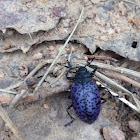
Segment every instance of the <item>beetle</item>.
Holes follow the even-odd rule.
[[[76,73],[74,77],[68,77],[68,75],[71,71],[73,69],[69,61],[67,61],[69,66],[69,69],[66,74],[66,78],[69,80],[73,80],[73,84],[71,86],[71,97],[72,103],[66,110],[71,119],[71,121],[64,126],[66,126],[70,125],[75,119],[70,115],[69,110],[72,106],[74,108],[75,112],[82,121],[86,123],[91,124],[98,118],[101,108],[101,97],[100,97],[98,88],[94,81],[92,79],[97,69],[97,66],[95,65],[90,65],[89,61],[87,65],[87,66],[92,67],[94,67],[94,70],[91,72],[90,72],[86,69],[86,65],[84,68],[83,66],[79,67],[77,72]]]

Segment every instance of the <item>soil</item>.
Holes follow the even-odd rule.
[[[117,127],[122,133],[127,140],[140,139],[139,136],[140,132],[136,132],[130,128],[129,123],[131,120],[140,122],[140,115],[129,107],[114,97],[111,97],[106,91],[100,91],[100,96],[107,99],[106,103],[102,104],[101,112],[97,120],[91,125],[82,122],[76,115],[73,108],[70,109],[70,113],[76,120],[70,125],[66,127],[64,125],[68,123],[71,120],[66,111],[66,109],[72,102],[67,98],[70,94],[70,86],[73,82],[67,80],[65,76],[67,70],[67,58],[71,55],[71,61],[77,60],[81,60],[87,61],[87,55],[91,55],[102,56],[112,58],[117,60],[117,63],[111,60],[101,59],[92,60],[110,65],[124,67],[135,71],[140,72],[140,2],[137,0],[122,1],[116,0],[85,0],[84,3],[85,8],[83,16],[75,33],[45,80],[36,93],[32,96],[30,96],[48,68],[58,53],[76,24],[78,18],[83,5],[82,1],[74,0],[60,1],[34,0],[23,0],[19,1],[13,0],[0,0],[0,7],[1,10],[0,21],[0,89],[4,89],[13,91],[19,94],[22,89],[26,89],[26,93],[20,101],[16,105],[9,116],[14,123],[19,129],[25,139],[26,140],[99,140],[105,140],[103,129],[106,127],[110,128]],[[140,88],[117,78],[112,79],[133,93],[140,101]],[[15,95],[3,92],[0,92],[0,101],[3,108],[7,110],[12,99],[14,99]],[[0,136],[0,140],[16,140],[15,136],[5,123],[4,130],[1,131]],[[24,80],[30,72],[36,68],[40,64],[44,63],[45,61],[49,61],[35,72],[26,82],[15,88],[10,87]],[[125,75],[139,83],[140,79],[129,75]],[[132,103],[134,103],[132,99],[126,95],[124,97]],[[98,71],[105,73],[105,69],[98,68]],[[109,87],[113,90],[119,92],[113,87]],[[94,77],[94,80],[102,80],[95,77]],[[107,84],[102,81],[105,85]]]

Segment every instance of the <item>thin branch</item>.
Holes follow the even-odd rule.
[[[80,21],[84,11],[84,5],[82,9],[82,10],[76,25],[75,26],[73,30],[68,38],[65,43],[62,47],[58,54],[48,69],[42,78],[39,82],[35,89],[33,93],[36,92],[47,76],[50,71],[57,60],[66,46],[74,33]]]
[[[11,102],[8,109],[8,114],[10,114],[11,113],[13,108],[17,102],[21,99],[24,94],[25,94],[26,90],[22,89],[24,90],[21,90],[21,93],[16,95]],[[0,130],[1,132],[3,128],[5,123],[4,122],[3,120],[0,124]]]
[[[140,109],[138,108],[127,100],[125,98],[121,97],[122,98],[116,98],[118,99],[127,105],[131,108],[139,113],[140,113]],[[109,88],[107,87],[107,88],[112,95],[114,96],[118,96],[120,95],[114,92]],[[107,86],[105,86],[101,83],[97,81],[96,82],[97,85],[102,85],[100,86],[105,87]]]
[[[66,72],[66,68],[64,68],[61,73],[53,82],[46,86],[46,88],[52,85],[60,79],[62,75]]]
[[[0,104],[0,115],[7,125],[8,125],[11,130],[19,140],[25,140],[22,135],[18,129],[14,124],[7,114],[1,106]]]
[[[138,88],[140,88],[140,83],[136,82],[136,81],[129,78],[125,76],[118,73],[109,71],[105,71],[104,73],[103,71],[103,74],[113,78],[119,79],[123,81],[127,82]]]
[[[23,85],[23,80],[22,82],[17,83],[6,88],[5,90],[9,90],[19,87],[22,83]]]
[[[140,72],[134,71],[126,68],[120,67],[118,67],[102,63],[94,61],[95,62],[93,62],[90,64],[96,65],[100,68],[114,71],[129,75],[129,76],[133,76],[133,77],[135,76],[136,78],[140,78]],[[22,84],[29,78],[35,74],[38,70],[44,66],[44,65],[49,64],[53,62],[53,59],[48,59],[43,62],[37,65],[35,69],[32,70],[24,80],[24,81],[17,83],[16,84],[9,87],[4,90],[10,90],[18,87]],[[75,60],[74,58],[73,62],[75,63],[79,63],[86,64],[85,60]],[[58,63],[64,64],[66,63],[65,60],[62,60],[58,59],[57,62]]]
[[[114,58],[106,56],[102,56],[94,55],[85,55],[89,58],[94,58],[100,60],[107,60],[111,61],[118,62],[118,60]]]
[[[0,92],[8,93],[13,94],[17,94],[17,92],[7,90],[3,89],[0,89]]]
[[[96,65],[97,67],[105,69],[114,71],[119,72],[123,74],[126,74],[131,76],[135,76],[136,78],[140,78],[140,72],[134,71],[126,68],[120,67],[115,66],[102,63],[94,61],[94,62],[91,63],[91,65]],[[86,64],[85,60],[73,60],[73,63],[77,63]]]

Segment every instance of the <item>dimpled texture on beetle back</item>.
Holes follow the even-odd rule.
[[[72,84],[71,89],[71,95],[73,106],[75,110],[76,113],[81,120],[85,122],[90,124],[94,122],[97,118],[100,112],[101,106],[101,101],[98,88],[97,87],[95,83],[93,82],[95,81],[89,81],[87,82],[76,82]]]

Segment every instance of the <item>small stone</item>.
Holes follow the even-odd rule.
[[[30,78],[26,80],[27,87],[28,86],[32,86],[36,84],[37,84],[37,79],[33,77],[30,77]]]
[[[43,54],[41,53],[37,53],[33,55],[32,59],[35,60],[40,60],[43,56]]]
[[[54,7],[53,10],[53,15],[54,15],[61,18],[66,18],[67,14],[64,8],[62,7]]]
[[[129,124],[129,128],[134,131],[138,133],[140,133],[140,122],[135,120],[131,120],[127,123]]]
[[[27,75],[28,73],[28,68],[25,64],[23,65],[19,68],[20,70],[20,76],[23,77]]]
[[[5,75],[2,73],[0,73],[0,79],[4,79]]]
[[[52,51],[55,49],[54,46],[49,46],[49,50]]]
[[[49,110],[50,106],[49,108],[48,104],[45,104],[43,105],[45,109]]]
[[[125,137],[122,131],[116,126],[112,127],[104,127],[103,130],[103,135],[105,140],[125,140]]]

